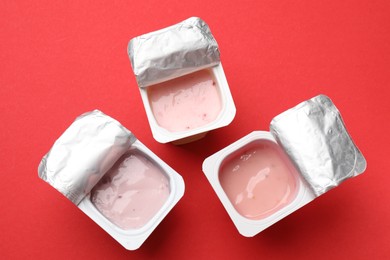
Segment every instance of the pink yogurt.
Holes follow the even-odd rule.
[[[169,180],[162,170],[156,165],[141,153],[136,151],[131,151],[120,158],[116,163],[103,177],[91,192],[91,201],[102,214],[114,224],[123,229],[137,229],[143,227],[160,209],[167,200],[170,193]]]
[[[201,127],[215,121],[222,109],[222,103],[218,88],[216,81],[209,70],[206,69],[196,72],[158,84],[151,86],[147,88],[148,96],[151,106],[152,112],[158,125],[172,132],[184,131]]]
[[[257,220],[265,218],[273,214],[293,201],[297,193],[298,187],[297,181],[298,173],[286,155],[276,143],[266,140],[261,140],[249,144],[240,149],[224,160],[219,172],[219,177],[220,183],[227,196],[237,211],[244,217]]]

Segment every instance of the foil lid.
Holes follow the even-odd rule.
[[[329,98],[323,95],[319,95],[298,105],[295,107],[284,112],[273,119],[270,125],[271,132],[282,147],[295,164],[304,178],[313,190],[316,196],[318,196],[337,186],[345,180],[361,173],[366,169],[366,161],[348,133],[338,110]]]
[[[130,147],[136,140],[134,135],[117,121],[97,110],[80,115],[54,144],[50,151],[44,156],[38,168],[38,176],[59,191],[75,204],[78,205],[81,201],[91,190],[101,178]]]
[[[220,62],[220,55],[217,43],[212,34],[207,24],[201,18],[193,17],[182,22],[166,28],[136,37],[129,42],[128,49],[128,53],[135,76],[139,87],[145,87],[175,78],[198,70],[216,65]]]

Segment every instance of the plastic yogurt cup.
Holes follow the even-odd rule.
[[[175,25],[134,38],[129,42],[128,51],[134,73],[136,77],[143,103],[154,138],[161,143],[172,142],[176,144],[182,144],[197,140],[205,136],[208,131],[228,125],[234,118],[236,111],[229,87],[221,64],[218,46],[206,23],[199,18],[193,17]]]
[[[252,237],[344,181],[363,172],[366,167],[366,161],[348,134],[345,127],[340,114],[329,98],[323,95],[319,95],[281,114],[273,119],[271,123],[271,132],[261,131],[256,131],[249,134],[209,157],[203,162],[203,171],[239,232],[243,236]]]
[[[251,237],[313,200],[315,196],[302,179],[292,163],[284,153],[270,133],[263,131],[256,131],[249,134],[206,159],[203,164],[203,171],[238,230],[243,236]]]
[[[128,130],[117,121],[99,111],[97,110],[79,116],[55,143],[49,152],[42,160],[38,169],[39,176],[64,195],[123,246],[127,249],[132,250],[138,249],[184,194],[184,183],[182,177],[145,146]]]
[[[206,135],[208,131],[227,125],[233,120],[235,113],[235,107],[232,99],[227,81],[223,71],[222,64],[206,69],[145,88],[140,88],[141,95],[153,135],[156,140],[161,143],[172,142],[175,144],[183,144],[201,139]],[[199,81],[191,85],[191,77],[195,77],[194,82],[200,73],[210,75],[206,77],[202,75]],[[183,85],[178,84],[182,79]],[[205,80],[203,85],[201,79]]]

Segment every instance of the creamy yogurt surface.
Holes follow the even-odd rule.
[[[151,109],[157,124],[171,132],[185,131],[198,128],[213,122],[218,116],[222,109],[222,103],[217,83],[210,71],[205,69],[148,87],[147,90],[149,101],[151,105]]]
[[[94,205],[106,218],[119,227],[126,230],[131,229],[137,229],[142,227],[152,219],[168,199],[170,193],[169,180],[160,167],[140,152],[136,151],[131,151],[119,159],[115,164],[103,177],[91,192],[91,200]]]
[[[223,162],[219,172],[219,177],[220,183],[227,196],[237,211],[243,216],[250,219],[262,219],[271,215],[292,202],[297,193],[298,187],[297,180],[298,174],[295,168],[280,147],[273,141],[262,140],[248,145],[237,151],[229,157]]]

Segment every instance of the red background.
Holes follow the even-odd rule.
[[[0,202],[0,253],[2,259],[96,259],[100,258],[121,259],[157,258],[162,259],[289,259],[390,259],[390,185],[389,148],[390,2],[386,0],[316,1],[247,1],[195,1],[183,0],[149,1],[23,1],[1,0],[0,5],[0,148],[2,179]],[[350,133],[369,163],[366,172],[324,195],[253,238],[245,238],[239,235],[201,170],[201,164],[206,157],[255,130],[267,130],[273,117],[300,102],[321,93],[330,96],[341,112]],[[79,114],[97,108],[118,120],[135,134],[141,141],[182,175],[186,184],[186,194],[138,251],[127,251],[71,203],[37,176],[38,163],[54,142]],[[126,52],[127,43],[133,37],[182,21],[191,16],[199,16],[208,23],[220,46],[221,58],[237,108],[236,117],[230,126],[211,132],[203,140],[182,146],[156,143],[152,136]]]

